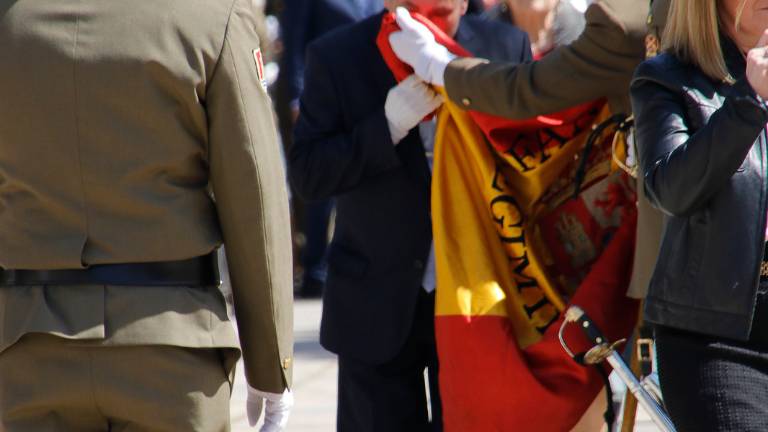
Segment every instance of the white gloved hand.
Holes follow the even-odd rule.
[[[443,102],[443,98],[415,75],[410,75],[396,86],[389,90],[385,103],[385,112],[393,144],[398,144],[408,133],[411,129],[415,127],[428,115],[440,106]]]
[[[424,81],[444,87],[444,72],[448,63],[456,57],[445,47],[437,42],[429,29],[425,26],[412,18],[408,10],[402,7],[397,7],[395,13],[397,22],[401,30],[393,33],[389,37],[390,45],[399,59],[413,67],[415,73]]]
[[[246,409],[249,425],[255,427],[261,415],[262,409],[266,402],[264,423],[259,432],[278,432],[283,431],[287,424],[290,413],[294,403],[293,394],[287,388],[283,394],[264,392],[248,386],[248,391],[246,405]]]

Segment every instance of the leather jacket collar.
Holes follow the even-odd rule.
[[[723,56],[729,72],[734,80],[739,80],[745,76],[746,68],[746,61],[744,56],[733,40],[724,35],[721,35],[720,39]]]

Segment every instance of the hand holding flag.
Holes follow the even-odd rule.
[[[448,63],[456,57],[446,48],[437,42],[432,32],[425,26],[412,18],[408,10],[402,7],[397,7],[395,13],[397,23],[401,30],[391,34],[389,38],[390,44],[398,58],[412,67],[417,75],[426,82],[440,86],[444,86],[443,74]]]
[[[389,91],[385,103],[385,114],[393,144],[398,144],[408,133],[411,129],[415,127],[427,116],[437,109],[443,102],[442,96],[438,94],[418,77],[412,74]]]

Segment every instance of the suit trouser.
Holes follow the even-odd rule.
[[[403,348],[394,359],[380,365],[370,365],[345,356],[339,356],[339,368],[337,430],[341,432],[410,432],[423,431],[442,432],[442,412],[437,379],[438,365],[434,332],[434,295],[422,291],[417,306],[412,329]],[[428,413],[424,374],[425,367],[428,371],[432,421],[428,422]]]
[[[18,342],[0,354],[0,432],[92,432],[113,431],[136,432],[145,431],[162,432],[195,431],[216,432],[229,431],[229,402],[231,387],[217,349],[192,349],[168,346],[98,346],[48,335],[33,334],[25,336]]]

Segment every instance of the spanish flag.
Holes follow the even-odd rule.
[[[638,304],[625,296],[631,271],[636,215],[632,181],[613,164],[614,142],[610,127],[602,135],[592,130],[611,116],[603,100],[542,117],[516,122],[462,109],[447,99],[438,113],[432,185],[432,214],[437,270],[436,329],[445,430],[449,432],[531,431],[567,432],[576,424],[604,385],[596,370],[578,365],[562,349],[557,334],[568,304],[580,305],[612,341],[628,336],[636,322]],[[383,57],[397,79],[402,80],[413,71],[395,57],[387,37],[398,28],[392,14],[386,14],[377,42]],[[414,14],[415,18],[432,30],[438,41],[460,56],[470,54],[426,19]],[[571,329],[565,335],[571,347],[590,348],[578,329]]]

